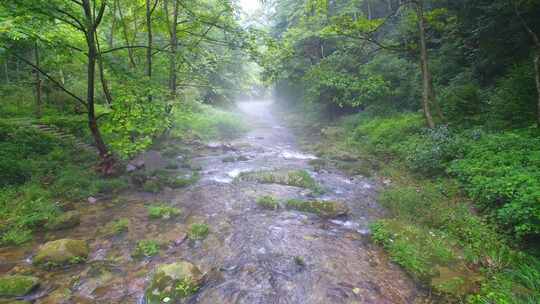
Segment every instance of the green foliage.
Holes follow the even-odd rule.
[[[114,106],[107,116],[108,120],[103,126],[104,133],[109,138],[110,144],[121,156],[126,158],[144,150],[152,145],[154,137],[157,137],[170,127],[170,118],[167,112],[168,105],[164,98],[164,94],[161,90],[138,83],[134,83],[126,86],[115,88],[116,97]],[[152,96],[152,102],[149,102],[149,96]],[[141,90],[141,86],[147,89]]]
[[[527,63],[519,64],[511,68],[507,75],[499,80],[495,88],[487,97],[491,105],[490,117],[491,121],[488,121],[487,124],[496,128],[526,127],[535,122],[536,105],[538,96],[537,95],[532,65],[528,61]]]
[[[176,208],[168,206],[164,204],[156,204],[158,205],[147,206],[149,217],[153,219],[170,219],[170,218],[179,216],[182,212],[181,209]]]
[[[172,135],[183,139],[198,138],[205,140],[222,139],[231,139],[237,137],[247,131],[240,118],[233,113],[217,109],[195,102],[183,104],[175,109],[173,115],[173,120]]]
[[[160,249],[160,245],[158,241],[152,240],[143,240],[138,242],[133,252],[132,253],[132,257],[137,258],[149,258],[159,254]]]
[[[380,75],[363,72],[359,75],[350,73],[352,58],[344,57],[341,53],[337,52],[325,58],[317,65],[311,68],[306,74],[303,81],[309,85],[306,88],[306,101],[311,102],[329,102],[340,107],[351,107],[355,108],[364,105],[372,103],[385,97],[389,91],[389,83]]]
[[[412,275],[423,282],[428,283],[432,277],[436,276],[436,272],[435,268],[439,263],[444,264],[450,264],[458,258],[452,249],[452,244],[445,239],[445,235],[438,231],[431,231],[425,230],[413,225],[408,225],[398,221],[388,220],[381,220],[371,225],[374,240],[383,245],[390,254],[393,261],[401,265]]]
[[[265,209],[274,210],[276,210],[280,208],[280,207],[279,203],[277,199],[271,196],[261,196],[263,197],[259,197],[256,201],[257,205]]]
[[[191,280],[189,279],[183,279],[178,282],[175,287],[175,291],[179,298],[183,298],[188,297],[194,294],[199,290],[199,286]]]
[[[404,140],[407,136],[418,133],[422,128],[424,124],[423,119],[417,114],[407,113],[385,118],[374,118],[362,120],[354,131],[353,140],[360,142],[363,144],[367,144],[370,149],[377,152],[387,152],[394,153],[398,151],[400,142]]]
[[[112,236],[121,234],[128,231],[130,222],[128,218],[121,218],[110,222],[104,227],[100,231],[106,236]]]
[[[196,223],[189,226],[188,237],[191,240],[201,240],[205,239],[208,235],[210,231],[209,227],[207,224],[201,223]]]
[[[400,145],[397,152],[405,159],[407,164],[413,171],[421,173],[428,176],[438,175],[442,174],[452,161],[461,157],[464,153],[464,146],[468,139],[462,134],[457,134],[444,124],[433,129],[425,129],[420,134],[407,137]]]
[[[467,147],[467,151],[463,159],[456,160],[449,169],[450,173],[456,176],[462,182],[467,193],[479,203],[481,207],[492,213],[501,224],[511,229],[517,236],[522,237],[540,234],[540,206],[538,200],[540,196],[540,174],[538,168],[540,168],[540,141],[535,130],[525,130],[491,134],[483,136]]]

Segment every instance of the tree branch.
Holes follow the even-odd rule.
[[[30,66],[43,75],[59,88],[66,93],[74,98],[79,102],[86,107],[87,107],[87,105],[85,101],[81,98],[64,87],[61,83],[45,72],[42,69],[31,62],[20,56],[15,52],[13,52],[13,56],[17,58]]]

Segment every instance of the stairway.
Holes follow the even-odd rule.
[[[35,122],[30,125],[42,132],[60,139],[64,141],[72,143],[77,149],[84,150],[93,153],[98,153],[98,149],[89,144],[83,142],[78,138],[72,134],[66,133],[58,128],[57,127],[40,123]]]

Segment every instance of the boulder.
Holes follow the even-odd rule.
[[[13,275],[8,276],[4,276],[0,277],[0,296],[9,297],[17,297],[26,295],[35,289],[39,284],[39,279],[35,277],[31,276]]]
[[[89,253],[89,248],[87,242],[80,240],[64,239],[48,242],[41,246],[33,260],[33,263],[37,265],[54,266],[60,266],[79,263],[85,261]]]
[[[162,265],[158,266],[153,276],[148,289],[145,294],[146,302],[147,304],[168,303],[175,303],[184,298],[188,297],[197,292],[203,282],[204,277],[200,270],[194,265],[186,261],[182,261],[174,263]]]
[[[48,221],[45,227],[49,230],[55,230],[68,229],[76,226],[80,224],[80,216],[81,218],[80,212],[73,210],[72,211],[68,211],[63,213],[57,217],[52,219]]]

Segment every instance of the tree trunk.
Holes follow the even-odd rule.
[[[153,44],[152,21],[152,14],[154,10],[158,0],[154,0],[156,1],[153,8],[151,6],[151,0],[146,0],[146,20],[147,32],[148,46],[146,54],[146,62],[147,60],[146,69],[146,75],[149,81],[152,79],[152,62]],[[152,95],[148,95],[148,101],[151,102],[152,100]]]
[[[146,76],[149,78],[153,77],[152,76],[152,50],[153,46],[152,25],[152,16],[151,5],[150,0],[146,0],[146,18],[147,34],[148,46],[146,54]]]
[[[420,50],[420,59],[422,75],[422,82],[423,86],[422,101],[424,113],[428,127],[433,128],[435,127],[435,125],[431,111],[431,105],[435,97],[433,89],[432,76],[430,70],[429,71],[428,56],[425,34],[425,23],[423,11],[423,3],[420,1],[416,1],[416,9],[417,13],[419,34]]]
[[[170,52],[169,81],[169,87],[172,98],[176,97],[177,85],[177,75],[176,71],[177,59],[178,41],[177,34],[178,14],[179,6],[179,0],[172,0],[173,4],[172,20],[169,22],[170,34],[170,43],[171,47]],[[165,3],[165,12],[167,16],[169,16],[168,7],[168,0]]]
[[[101,49],[99,41],[97,37],[96,38],[97,56],[97,60],[99,72],[100,79],[102,87],[103,92],[107,102],[109,105],[112,104],[112,95],[107,81],[105,76],[104,69],[103,58],[101,54]]]
[[[536,51],[535,60],[534,59],[535,71],[536,86],[537,92],[537,125],[540,129],[540,49],[539,47]]]
[[[36,93],[35,91],[36,105],[36,117],[40,118],[42,114],[42,84],[40,72],[36,69],[34,69],[35,79],[35,87]],[[35,63],[38,68],[39,68],[40,64],[40,59],[38,45],[37,40],[34,45],[34,49]]]
[[[9,72],[8,63],[9,57],[6,56],[4,63],[4,67],[5,75],[6,84],[9,84],[10,83]]]
[[[121,20],[124,39],[126,44],[128,53],[129,65],[132,69],[135,69],[136,65],[134,57],[133,50],[130,46],[131,44],[129,37],[129,33],[127,23],[123,14],[122,7],[116,2],[119,0],[115,0],[116,6],[118,8],[119,16]]]
[[[111,160],[111,156],[107,147],[102,137],[99,129],[95,112],[95,70],[98,53],[95,40],[96,28],[97,27],[92,11],[90,0],[82,0],[87,25],[86,34],[86,40],[88,49],[88,53],[87,57],[88,61],[87,66],[87,101],[88,123],[90,129],[97,149],[102,160],[102,164],[109,163]]]

